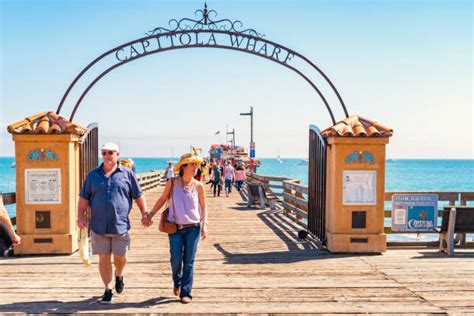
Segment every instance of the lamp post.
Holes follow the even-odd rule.
[[[251,171],[255,171],[254,169],[253,160],[254,156],[255,158],[255,145],[253,137],[253,108],[251,105],[250,110],[250,112],[246,113],[240,113],[241,116],[250,116],[251,139],[250,140],[250,159],[251,165],[250,167]]]
[[[234,127],[232,132],[227,132],[227,135],[233,135],[232,138],[231,143],[234,148],[235,146],[235,130]]]
[[[251,130],[251,139],[250,141],[252,145],[253,141],[253,108],[251,105],[250,110],[250,112],[246,113],[240,113],[241,116],[250,116],[251,122],[251,126],[250,124]]]

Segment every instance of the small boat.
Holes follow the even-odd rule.
[[[15,161],[11,163],[10,167],[12,168],[16,168],[16,162]]]
[[[283,162],[280,157],[280,154],[277,155],[277,160],[279,163],[283,163]]]

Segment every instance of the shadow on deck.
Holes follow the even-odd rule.
[[[141,302],[133,303],[116,303],[109,305],[100,304],[98,301],[101,297],[93,297],[87,299],[75,301],[58,301],[60,300],[22,302],[0,305],[0,310],[3,312],[39,313],[37,312],[46,313],[73,313],[82,312],[88,310],[94,310],[94,312],[120,312],[119,309],[134,308],[145,308],[179,302],[178,298],[161,297],[149,299]]]

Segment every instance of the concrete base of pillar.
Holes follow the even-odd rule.
[[[72,234],[43,234],[25,235],[21,235],[21,245],[15,246],[14,249],[15,254],[21,254],[19,255],[28,254],[71,254],[78,250],[78,236],[76,232]]]
[[[380,253],[385,252],[387,248],[386,235],[384,234],[343,234],[327,233],[327,248],[330,252],[335,253]]]

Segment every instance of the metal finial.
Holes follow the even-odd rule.
[[[205,4],[203,14],[204,20],[204,24],[207,25],[208,17],[207,2],[205,2]]]

